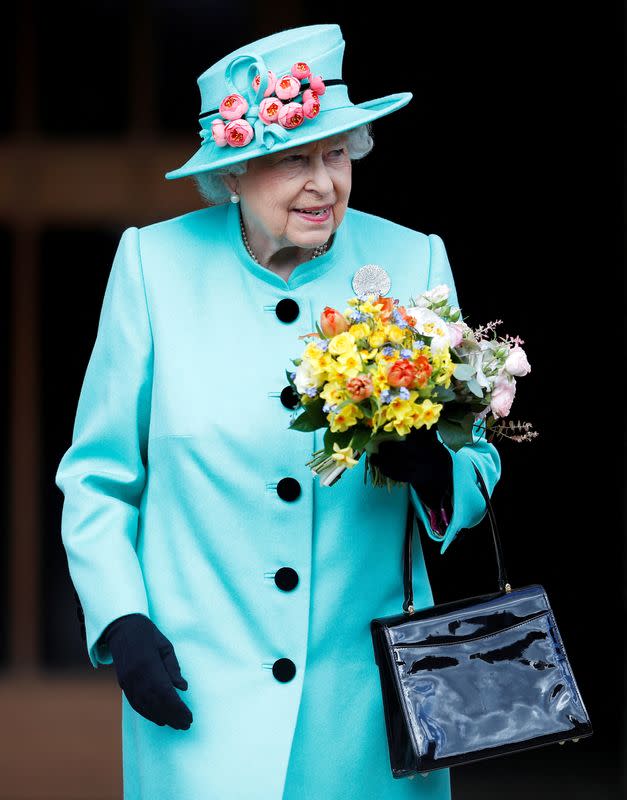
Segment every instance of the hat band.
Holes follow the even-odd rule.
[[[328,80],[324,80],[325,87],[337,85],[347,85],[344,81],[340,79],[330,79]],[[213,115],[219,113],[219,107],[210,111],[205,112],[199,115],[199,120]],[[310,84],[302,82],[301,85],[302,88],[300,94],[306,90]]]

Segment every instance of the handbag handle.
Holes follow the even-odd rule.
[[[413,599],[412,554],[412,542],[414,507],[410,496],[408,502],[404,546],[404,594],[403,611],[410,614],[414,612]],[[485,500],[493,536],[498,570],[499,591],[504,592],[511,592],[511,586],[507,581],[500,540],[498,533],[495,516],[490,497],[482,475],[476,465],[472,463],[479,481],[479,487]],[[417,515],[418,526],[420,530],[420,521]]]

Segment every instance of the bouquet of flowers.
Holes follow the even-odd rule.
[[[479,421],[489,442],[497,435],[521,442],[537,436],[530,423],[504,421],[510,412],[516,389],[516,378],[529,373],[530,367],[520,337],[496,337],[495,329],[501,319],[472,330],[463,320],[460,309],[449,304],[450,287],[443,283],[413,299],[406,308],[396,299],[373,294],[351,297],[343,313],[326,305],[314,332],[298,337],[308,341],[300,358],[291,359],[297,370],[286,372],[288,380],[300,399],[298,416],[293,417],[288,427],[302,432],[325,428],[324,445],[307,463],[326,486],[335,482],[346,468],[354,468],[363,453],[376,453],[379,443],[386,439],[402,440],[413,428],[436,425],[442,439],[454,452],[473,441],[473,428]],[[389,483],[373,465],[370,470],[373,485],[380,486]]]

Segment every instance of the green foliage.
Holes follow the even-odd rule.
[[[349,445],[354,432],[354,428],[350,428],[345,431],[339,432],[332,432],[328,427],[324,435],[323,439],[325,447],[325,451],[330,455],[333,451],[333,443],[337,442],[339,447],[343,448]]]
[[[438,430],[443,441],[450,449],[456,452],[466,445],[473,443],[472,431],[474,420],[474,413],[467,413],[460,419],[443,418],[441,415],[437,424]]]
[[[322,410],[324,403],[323,399],[318,397],[313,400],[305,406],[303,413],[291,421],[288,427],[292,429],[306,432],[310,432],[327,426],[328,422],[326,415]]]
[[[475,368],[471,365],[466,363],[458,363],[455,368],[453,373],[454,377],[460,380],[466,381],[470,380],[474,376],[476,372]]]
[[[446,403],[455,400],[456,394],[454,390],[445,388],[444,386],[438,385],[434,388],[432,397],[434,402],[442,403]]]
[[[473,378],[474,379],[468,380],[466,384],[469,390],[476,396],[483,399],[483,391],[480,385],[477,380]]]
[[[369,440],[371,436],[371,429],[359,424],[354,431],[350,443],[354,450],[358,450],[362,451]]]
[[[372,404],[376,401],[370,396],[358,404],[359,407],[367,418],[372,418],[373,415],[376,409],[376,406]]]

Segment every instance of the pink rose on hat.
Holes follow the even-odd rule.
[[[305,116],[303,110],[303,106],[299,103],[295,102],[291,102],[286,104],[280,109],[278,123],[286,129],[292,129],[299,126],[303,123]]]
[[[297,96],[300,92],[300,81],[291,74],[285,74],[276,82],[275,91],[276,96],[283,100],[289,100]]]
[[[226,96],[222,101],[220,105],[219,112],[222,117],[227,120],[235,120],[239,119],[247,112],[249,107],[246,99],[241,94],[233,93]]]
[[[253,129],[250,124],[244,119],[237,119],[228,123],[225,128],[225,136],[228,144],[237,147],[242,147],[246,145],[252,140],[254,133]]]
[[[319,114],[320,110],[320,104],[318,99],[316,97],[310,98],[303,102],[302,106],[303,110],[304,116],[308,118],[313,118]]]
[[[221,119],[214,119],[211,124],[211,132],[213,139],[218,146],[222,147],[227,145],[227,140],[225,134],[225,122]]]
[[[321,76],[311,76],[309,80],[310,87],[315,93],[319,95],[323,95],[326,91],[326,87],[323,81]]]
[[[280,111],[283,106],[283,102],[275,97],[268,97],[263,99],[259,105],[259,116],[264,123],[269,124],[278,122],[279,114]]]
[[[304,62],[297,62],[292,66],[291,70],[291,74],[300,81],[301,81],[309,77],[311,73],[309,66]]]

